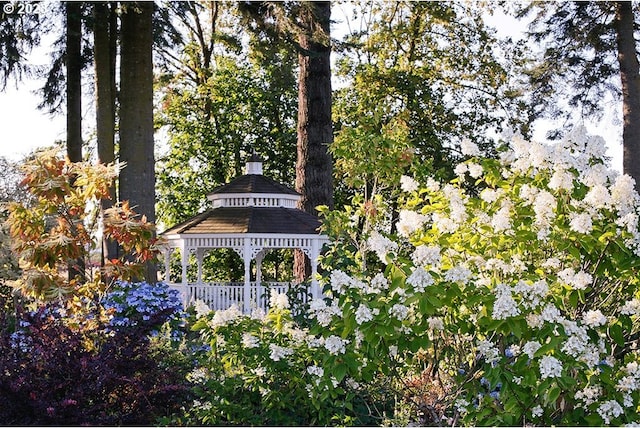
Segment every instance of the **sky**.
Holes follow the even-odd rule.
[[[11,80],[0,97],[0,155],[15,161],[20,160],[38,147],[49,146],[58,140],[65,140],[65,117],[61,114],[53,116],[36,108],[41,98],[38,92],[43,85],[43,80],[26,80],[19,83]],[[600,122],[591,122],[584,124],[591,133],[603,136],[608,144],[609,154],[612,158],[612,166],[620,172],[622,165],[622,147],[620,125],[615,125],[618,108],[614,102],[610,102],[608,112]],[[489,23],[498,29],[499,34],[516,36],[521,33],[523,26],[513,19],[502,15],[498,15],[488,19]],[[29,60],[37,64],[46,64],[48,60],[48,48],[44,47],[34,51]],[[544,135],[548,125],[541,121],[535,128],[535,139],[544,141]],[[86,123],[93,123],[94,119],[90,115],[90,108],[84,107]]]

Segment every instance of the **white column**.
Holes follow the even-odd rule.
[[[261,275],[262,262],[267,251],[263,249],[257,254],[255,258],[256,262],[256,284],[259,285],[262,283],[262,273]]]
[[[173,248],[169,248],[165,251],[164,256],[165,260],[165,281],[167,284],[170,283],[170,261],[173,250]]]
[[[197,248],[196,250],[197,264],[197,282],[198,284],[202,283],[203,258],[204,254],[204,249],[202,248]]]
[[[250,305],[251,301],[250,290],[251,286],[250,281],[250,273],[251,251],[250,238],[244,238],[243,253],[244,266],[245,270],[244,285],[244,313],[250,313]]]
[[[317,278],[317,272],[319,252],[319,247],[317,239],[313,238],[311,241],[310,262],[311,262],[311,284],[312,298],[317,299],[321,297],[321,292]]]
[[[185,242],[183,241],[181,248],[181,253],[182,275],[182,284],[186,286],[187,284],[187,270],[189,259],[189,250],[187,247]]]

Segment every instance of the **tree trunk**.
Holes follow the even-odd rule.
[[[81,71],[82,67],[81,44],[82,37],[81,18],[81,2],[69,2],[65,3],[66,17],[66,55],[65,59],[66,71],[66,95],[67,103],[66,122],[67,126],[66,130],[67,134],[67,155],[72,162],[82,162],[82,116],[81,93]]]
[[[113,163],[115,159],[115,59],[115,40],[117,36],[115,6],[111,3],[102,3],[96,2],[94,6],[94,49],[96,108],[96,134],[98,158],[99,162],[105,164]],[[118,258],[118,246],[116,242],[104,238],[102,245],[102,265],[107,260]],[[114,204],[117,199],[115,184],[109,190],[110,199],[101,199],[101,211],[103,212]]]
[[[316,206],[323,205],[333,208],[332,161],[327,148],[333,139],[331,113],[330,22],[330,2],[306,2],[301,6],[300,22],[304,30],[300,35],[298,97],[296,189],[302,196],[298,207],[309,213],[317,214]],[[310,266],[308,260],[302,251],[296,250],[294,257],[294,275],[300,283],[310,275]],[[322,34],[322,40],[318,40],[317,34]]]
[[[119,188],[120,200],[127,200],[133,208],[150,222],[155,222],[155,195],[153,105],[152,23],[153,2],[125,3],[126,8],[121,17],[120,107],[119,152],[121,161],[126,163],[119,176]],[[148,282],[157,282],[156,265],[148,263],[145,278]]]
[[[637,58],[636,45],[634,37],[634,17],[631,2],[619,1],[616,5],[616,30],[623,102],[623,172],[634,178],[636,182],[636,190],[640,184],[640,66]]]
[[[81,83],[82,60],[81,49],[82,35],[81,2],[65,2],[66,26],[65,42],[66,46],[65,64],[66,70],[66,136],[67,156],[71,162],[82,162],[82,102],[81,94],[82,90]],[[85,278],[85,260],[81,258],[68,263],[68,277],[71,282],[75,277],[82,283]]]

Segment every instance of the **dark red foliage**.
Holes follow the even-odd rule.
[[[160,358],[151,349],[148,337],[149,331],[146,326],[132,327],[108,334],[103,327],[82,330],[68,327],[50,307],[44,307],[34,313],[19,313],[18,329],[6,314],[0,315],[0,425],[74,425],[78,426],[101,425],[155,425],[156,418],[175,412],[185,399],[188,390],[185,384],[184,370],[169,363],[170,359]]]

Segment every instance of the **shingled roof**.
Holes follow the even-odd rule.
[[[224,185],[220,186],[209,193],[209,195],[222,194],[254,193],[265,194],[280,194],[299,195],[299,193],[292,189],[268,177],[257,174],[246,174],[236,178]]]
[[[287,234],[319,234],[318,229],[320,225],[318,218],[301,210],[279,207],[221,207],[215,209],[211,209],[192,218],[164,232],[163,235],[182,234],[227,234],[264,233]]]

